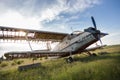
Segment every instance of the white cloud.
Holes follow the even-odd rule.
[[[99,4],[99,0],[67,0],[67,6],[68,8],[66,12],[72,12],[72,13],[80,11],[81,12],[87,9],[88,8],[92,7],[97,4]]]
[[[40,23],[39,22],[39,18],[35,17],[28,17],[22,16],[19,12],[13,11],[8,11],[8,12],[2,15],[0,15],[0,26],[4,26],[13,27],[23,28],[36,29],[40,29],[42,27]]]
[[[99,0],[56,0],[59,2],[55,4],[54,3],[52,7],[48,8],[47,8],[41,12],[41,19],[44,20],[50,20],[50,21],[54,19],[58,16],[60,15],[58,14],[64,13],[69,14],[73,14],[78,12],[82,12],[87,9],[94,6],[95,5],[99,3]]]
[[[102,41],[103,39],[103,43],[110,45],[113,44],[111,45],[116,44],[120,44],[120,33],[118,32],[114,33],[116,32],[112,33],[111,33],[103,38]]]
[[[0,25],[3,26],[9,26],[25,28],[36,29],[40,29],[45,27],[42,25],[44,21],[47,21],[49,23],[51,21],[59,19],[59,20],[63,20],[63,19],[60,15],[61,13],[68,14],[74,14],[71,16],[75,16],[74,13],[81,12],[99,3],[99,0],[0,0],[0,14],[1,12],[0,19]],[[66,23],[66,21],[68,21],[74,18],[69,17],[71,18],[64,19],[65,20],[67,20],[63,22],[65,23],[59,24],[61,25],[56,27],[59,27],[64,26]]]

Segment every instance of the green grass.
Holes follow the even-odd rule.
[[[98,56],[89,56],[81,54],[77,55],[75,55],[74,59],[76,60],[72,63],[66,63],[64,58],[62,58],[55,60],[48,60],[46,61],[42,59],[42,62],[41,59],[37,59],[36,61],[33,62],[41,62],[41,67],[40,67],[36,69],[32,69],[25,71],[21,71],[20,73],[17,69],[18,66],[21,65],[28,64],[32,63],[32,59],[22,59],[22,61],[24,61],[23,63],[15,65],[11,65],[12,62],[14,62],[14,59],[13,61],[9,61],[7,66],[3,67],[0,67],[0,80],[120,80],[120,45],[115,45],[117,46],[110,46],[103,48],[105,49],[94,51],[99,53],[101,51],[106,52],[107,50],[108,54],[100,55],[98,53]],[[21,59],[19,60],[16,61],[21,61]],[[3,62],[0,64],[1,65]]]

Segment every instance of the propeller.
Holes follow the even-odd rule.
[[[95,29],[97,30],[96,23],[93,16],[91,16],[92,22]]]
[[[95,20],[93,16],[91,16],[91,18],[93,25],[95,29],[96,31],[97,29],[97,28]],[[100,33],[101,33],[98,29],[99,32],[97,34],[98,39],[100,42],[102,46],[102,41],[100,37]]]

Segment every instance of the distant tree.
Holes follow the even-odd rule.
[[[0,60],[4,60],[4,57],[2,56],[1,55]]]
[[[0,61],[0,65],[2,63],[1,59]]]
[[[4,58],[3,57],[2,55],[0,58],[0,64],[1,64]]]

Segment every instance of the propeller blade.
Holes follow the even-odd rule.
[[[97,30],[96,23],[93,16],[91,16],[92,22],[95,29]]]
[[[103,44],[101,39],[99,39],[99,40],[102,46],[102,44]]]
[[[102,46],[102,43],[103,45],[101,38],[100,39],[100,34],[98,34],[98,38]]]

